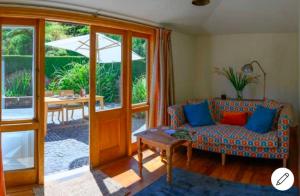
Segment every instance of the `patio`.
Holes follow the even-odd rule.
[[[89,126],[88,115],[82,120],[82,114],[81,110],[75,110],[74,114],[72,119],[69,112],[69,121],[62,124],[58,118],[58,113],[56,112],[54,113],[53,122],[51,112],[48,113],[47,124],[47,134],[45,138],[45,176],[52,175],[59,172],[66,171],[89,165]],[[89,113],[87,105],[84,108],[86,116]],[[106,106],[105,109],[109,109],[109,106]]]
[[[47,134],[45,138],[45,175],[48,176],[59,172],[66,171],[85,166],[88,166],[89,162],[89,121],[87,115],[83,120],[81,110],[75,110],[72,120],[69,112],[69,121],[62,124],[58,118],[58,112],[54,112],[54,117],[52,122],[52,114],[48,112],[48,119]],[[17,117],[20,118],[27,117],[32,115],[32,107],[27,109],[8,109],[4,110],[5,117],[12,119]],[[132,122],[133,129],[132,138],[132,142],[136,141],[135,133],[142,131],[146,129],[145,120],[144,118],[138,118],[133,115]],[[6,160],[11,164],[4,164],[9,171],[12,168],[22,168],[24,167],[24,163],[17,159],[14,158]],[[116,107],[116,104],[105,105],[104,109],[108,109]],[[86,116],[88,113],[88,108],[86,105],[84,108]],[[29,166],[33,163],[33,159],[27,160],[31,164],[25,164]],[[10,168],[6,165],[12,166]],[[18,162],[14,161],[18,160]]]
[[[67,122],[63,125],[53,123],[48,125],[48,130],[47,135],[45,138],[45,175],[53,174],[59,172],[73,169],[88,165],[89,159],[89,139],[88,120],[77,119],[72,121]],[[76,111],[74,116],[78,114],[79,117],[81,113]]]
[[[86,166],[89,164],[89,124],[88,117],[82,120],[82,115],[80,110],[76,110],[74,113],[74,118],[62,125],[58,119],[57,111],[54,115],[54,120],[52,123],[51,117],[51,113],[48,114],[48,128],[47,135],[45,138],[45,175],[51,175],[56,173]],[[137,130],[132,133],[132,142],[133,141],[137,140],[133,135],[135,133],[146,129],[145,121],[141,119],[133,118],[133,130]],[[88,107],[85,107],[85,114],[88,114]],[[105,106],[105,110],[110,108],[113,106]]]

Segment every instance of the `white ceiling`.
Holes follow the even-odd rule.
[[[92,12],[96,10],[144,20],[159,24],[165,25],[184,32],[195,34],[218,34],[241,33],[285,33],[298,31],[298,0],[212,0],[210,5],[203,7],[196,7],[191,4],[191,0],[58,0],[54,1],[50,0],[0,0],[0,3],[19,3],[33,5],[38,5],[56,7]]]

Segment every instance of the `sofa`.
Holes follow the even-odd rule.
[[[174,129],[185,129],[192,132],[193,142],[193,148],[220,153],[222,158],[222,165],[225,164],[226,155],[235,155],[240,156],[260,158],[279,159],[283,160],[283,166],[286,167],[289,154],[289,134],[292,121],[292,107],[288,104],[282,104],[278,102],[269,100],[264,101],[246,100],[231,100],[211,99],[207,99],[212,117],[216,123],[215,125],[197,127],[193,127],[187,123],[184,113],[183,108],[184,105],[204,101],[202,100],[191,100],[183,104],[174,105],[168,108],[168,112],[170,116],[170,126]],[[231,112],[247,112],[250,117],[255,110],[257,105],[263,105],[272,109],[277,108],[277,114],[274,120],[272,128],[268,133],[262,134],[251,131],[242,126],[237,126],[222,124],[218,122],[222,119],[222,114],[224,111]]]

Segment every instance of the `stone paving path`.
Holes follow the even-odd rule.
[[[48,118],[47,135],[45,139],[45,175],[48,175],[81,167],[89,164],[89,134],[88,117],[82,120],[81,111],[79,110],[75,110],[74,117],[73,119],[63,125],[58,120],[56,112],[53,123],[49,113]],[[142,131],[146,129],[145,120],[143,119],[136,119],[134,118],[132,123],[134,132],[132,133],[132,137],[132,141],[136,141],[136,137],[133,135],[134,133]],[[87,107],[86,108],[86,114],[88,114]]]
[[[71,121],[63,125],[52,124],[48,125],[48,130],[47,135],[45,139],[45,175],[53,174],[58,172],[63,171],[69,170],[81,167],[88,164],[89,150],[89,140],[88,121],[77,120],[75,121]]]

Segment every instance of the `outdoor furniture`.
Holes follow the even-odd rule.
[[[71,99],[67,98],[68,99],[61,97],[45,97],[45,119],[47,123],[47,117],[48,109],[49,105],[54,104],[63,106],[67,104],[82,103],[88,103],[89,101],[89,95],[88,95],[84,97],[75,97]],[[104,109],[104,97],[102,96],[98,96],[97,94],[96,98],[96,102],[100,102],[101,108]],[[46,127],[45,126],[45,136],[47,131]]]
[[[52,114],[52,123],[54,120],[54,112],[58,112],[58,121],[60,118],[60,113],[62,116],[62,124],[64,124],[64,112],[63,105],[57,104],[49,104],[48,107],[48,112],[51,112]],[[46,97],[50,97],[54,96],[54,95],[53,91],[46,91],[45,94]]]
[[[136,134],[137,138],[138,149],[139,175],[142,179],[142,171],[143,165],[142,161],[143,157],[142,152],[142,145],[145,144],[150,146],[153,147],[159,148],[161,152],[161,160],[163,161],[166,155],[167,171],[167,182],[170,183],[172,182],[172,162],[173,152],[175,148],[182,145],[186,145],[187,147],[187,165],[190,166],[191,159],[192,155],[192,140],[188,139],[180,138],[182,139],[177,139],[177,138],[167,134],[165,131],[168,128],[158,128],[156,129],[149,129],[143,132],[138,133]]]
[[[72,120],[74,115],[74,110],[82,110],[82,119],[84,119],[84,103],[82,102],[78,102],[76,103],[72,103],[64,105],[64,107],[66,110],[66,119],[68,122],[69,114],[68,116],[68,111],[72,111],[71,116]],[[68,98],[73,99],[75,95],[73,90],[62,90],[59,92],[59,96],[61,97],[65,97]]]

